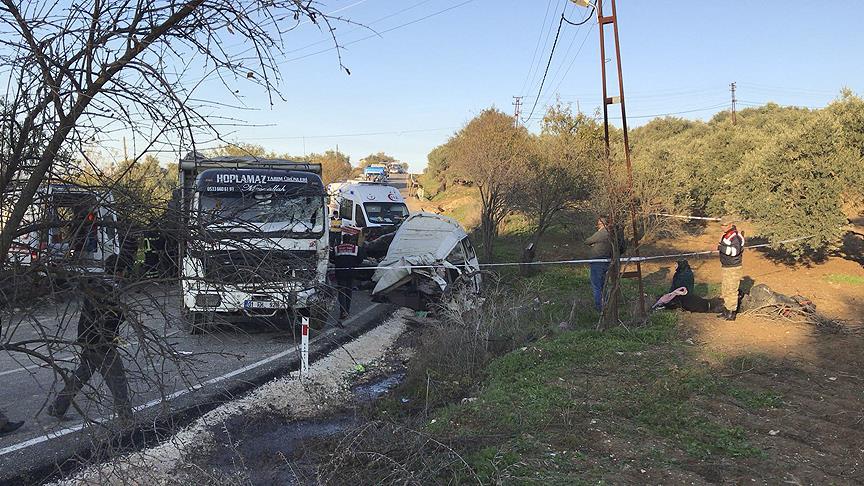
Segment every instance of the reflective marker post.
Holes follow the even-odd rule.
[[[308,372],[309,366],[309,317],[302,317],[301,334],[302,334],[301,343],[301,376],[305,376]]]

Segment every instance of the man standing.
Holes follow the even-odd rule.
[[[119,299],[119,290],[117,285],[125,272],[116,255],[110,255],[105,262],[106,273],[113,272],[117,278],[111,282],[94,278],[87,281],[84,288],[82,309],[78,324],[77,343],[80,347],[79,365],[67,380],[65,386],[47,410],[48,415],[62,419],[65,415],[75,396],[91,378],[94,372],[100,372],[113,397],[115,413],[121,420],[129,422],[132,418],[132,411],[129,401],[128,385],[122,360],[117,348],[116,342],[119,336],[119,327],[125,319]]]
[[[354,281],[356,270],[362,264],[365,254],[363,247],[363,234],[359,228],[344,225],[341,229],[341,242],[333,247],[332,254],[335,271],[336,286],[338,293],[337,298],[339,305],[339,323],[347,318],[350,312]]]
[[[728,321],[735,321],[738,307],[738,294],[739,286],[742,275],[742,260],[744,245],[744,237],[734,224],[728,223],[725,227],[725,231],[718,245],[721,267],[722,288],[721,295],[724,303],[724,307],[719,315]]]
[[[611,241],[607,227],[607,223],[606,219],[601,217],[597,221],[597,231],[584,242],[590,247],[589,258],[594,259],[610,259],[612,255],[612,246]],[[601,312],[603,305],[603,292],[607,272],[610,266],[610,261],[590,263],[590,281],[592,286],[595,309]]]
[[[0,410],[0,435],[4,435],[15,431],[21,427],[24,423],[24,421],[15,422],[11,422],[5,414]]]

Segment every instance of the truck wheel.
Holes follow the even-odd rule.
[[[200,335],[206,332],[211,320],[210,316],[206,313],[184,310],[182,322],[184,331],[185,331],[191,335]]]

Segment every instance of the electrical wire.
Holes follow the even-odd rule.
[[[531,75],[534,70],[535,63],[543,35],[547,22],[549,11],[553,0],[549,0],[547,4],[547,8],[545,12],[540,31],[531,60],[529,64],[529,69],[519,93],[524,93]]]
[[[471,3],[476,0],[465,0],[465,1],[432,13],[414,20],[401,24],[367,36],[348,42],[339,46],[334,46],[290,59],[285,60],[279,63],[280,66],[284,65],[289,62],[299,60],[323,53],[328,52],[354,44],[362,41],[381,36],[382,35],[428,19]]]
[[[383,21],[430,2],[432,0],[423,0],[384,16],[371,21],[348,31],[343,34],[347,35],[360,30],[368,30],[369,26],[374,25]],[[331,38],[326,38],[300,47],[285,51],[285,54],[289,54],[307,49],[323,43],[333,42]]]
[[[539,101],[551,64],[558,41],[563,24],[566,19],[563,11],[562,13],[559,22],[559,23],[550,53],[549,59],[546,67],[536,96],[530,112],[527,118],[527,121],[531,119]],[[586,19],[579,23],[574,25],[581,25],[588,21],[593,16],[594,8],[592,5],[592,10],[586,18]],[[568,23],[572,23],[568,21]]]

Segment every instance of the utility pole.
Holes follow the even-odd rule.
[[[515,126],[519,127],[519,121],[521,113],[521,109],[522,101],[523,96],[513,96],[514,100],[513,104],[514,106],[514,122]]]
[[[732,124],[736,126],[736,82],[732,82],[730,85],[731,97],[731,104]]]
[[[123,150],[124,158],[124,162],[128,161],[127,146],[126,142],[126,138],[124,135],[122,139],[123,145]]]
[[[639,302],[635,318],[641,321],[645,316],[645,303],[641,264],[638,260],[640,238],[637,220],[637,214],[633,189],[632,166],[626,115],[624,89],[616,6],[616,0],[611,0],[611,16],[603,16],[603,0],[596,0],[596,7],[600,38],[600,52],[604,126],[605,152],[607,163],[607,173],[609,188],[610,210],[609,218],[610,234],[613,239],[613,255],[618,255],[617,232],[614,219],[615,191],[612,170],[609,123],[609,105],[620,104],[624,150],[627,173],[627,195],[633,232],[633,256],[637,258],[635,271],[619,273],[618,262],[614,262],[610,269],[612,273],[610,300],[609,305],[604,307],[604,325],[617,325],[617,295],[620,278],[636,278],[638,282]],[[612,25],[617,70],[618,96],[608,96],[607,85],[605,26]]]

